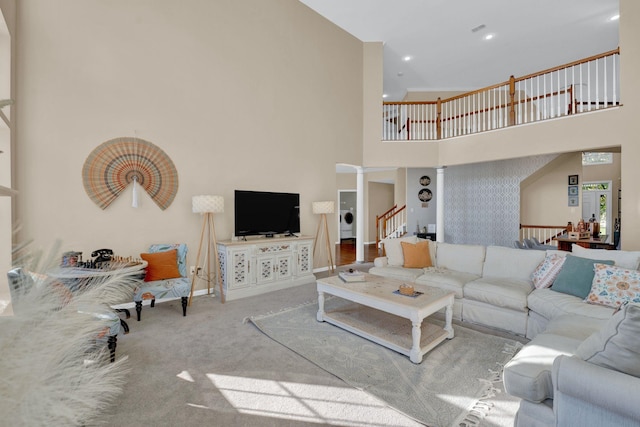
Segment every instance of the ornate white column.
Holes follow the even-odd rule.
[[[356,209],[357,213],[356,224],[356,263],[365,263],[364,250],[364,174],[364,169],[359,166],[355,167],[357,174],[357,194]]]
[[[438,167],[437,169],[436,192],[437,196],[436,227],[436,234],[437,232],[436,241],[439,242],[444,242],[444,232],[445,234],[444,225],[444,171],[445,167]]]

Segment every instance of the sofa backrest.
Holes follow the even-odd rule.
[[[640,251],[627,251],[617,250],[595,249],[585,248],[576,244],[572,244],[572,255],[583,258],[614,261],[616,266],[627,269],[636,270],[640,267]]]
[[[471,274],[482,275],[483,268],[483,264],[485,257],[485,247],[480,245],[471,245],[453,244],[438,242],[436,252],[436,265],[439,267]]]
[[[486,250],[486,255],[482,275],[483,277],[510,278],[527,281],[531,281],[531,275],[536,268],[544,259],[546,255],[546,251],[536,250],[526,250],[497,246],[488,246]]]

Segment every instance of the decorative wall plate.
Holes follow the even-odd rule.
[[[431,181],[430,177],[425,175],[426,176],[422,176],[419,181],[420,185],[424,186],[428,186],[429,185]]]
[[[419,200],[423,202],[427,202],[431,200],[433,196],[431,191],[430,190],[425,188],[420,190],[418,196]]]

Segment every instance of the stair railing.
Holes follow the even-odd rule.
[[[517,78],[512,76],[505,82],[445,99],[420,102],[383,102],[383,141],[411,140],[437,140],[497,129],[585,112],[620,106],[619,83],[619,48],[611,51]]]
[[[376,247],[380,248],[380,241],[386,238],[398,238],[407,233],[406,224],[407,219],[406,214],[406,205],[398,208],[397,204],[382,214],[376,216]]]
[[[555,238],[560,236],[566,232],[567,226],[535,225],[524,225],[520,224],[520,234],[519,239],[521,242],[525,239],[530,239],[535,238],[543,244],[557,246],[557,242]]]

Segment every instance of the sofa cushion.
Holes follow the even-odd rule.
[[[604,367],[613,369],[636,377],[640,377],[640,331],[640,305],[634,304],[627,304],[610,319],[601,330],[594,333],[578,347],[576,355],[584,360]]]
[[[546,333],[578,340],[582,342],[595,332],[600,330],[607,321],[607,319],[601,319],[575,314],[566,314],[556,317],[549,321],[545,329],[544,333]]]
[[[438,242],[436,252],[436,266],[455,271],[481,276],[485,257],[485,247],[480,245],[468,245],[443,243]]]
[[[429,241],[419,241],[414,244],[402,241],[401,245],[403,253],[404,261],[403,267],[408,268],[420,268],[429,267],[433,265],[431,261],[430,250],[430,245]]]
[[[538,289],[543,288],[547,288],[552,285],[560,271],[566,257],[556,254],[548,254],[542,262],[535,269],[531,277],[534,287]]]
[[[449,291],[455,292],[455,298],[463,298],[464,296],[463,289],[465,284],[479,278],[478,275],[456,271],[440,268],[425,268],[423,274],[416,278],[415,283],[440,288]]]
[[[414,282],[418,276],[422,275],[424,269],[412,268],[406,268],[394,266],[390,266],[386,266],[378,267],[372,267],[368,272],[375,275],[383,277],[405,281]]]
[[[545,258],[545,251],[525,250],[496,246],[488,246],[486,249],[486,255],[482,273],[482,277],[505,278],[527,281],[531,281],[531,275],[536,268]]]
[[[532,289],[532,285],[530,281],[519,280],[496,277],[484,277],[484,276],[465,285],[464,290],[464,298],[487,303],[496,306],[521,311],[527,311],[527,297]]]
[[[624,251],[601,249],[595,249],[585,248],[576,244],[572,244],[572,253],[574,256],[591,259],[598,259],[614,261],[615,265],[624,268],[636,270],[640,267],[640,251]]]
[[[404,264],[404,258],[402,249],[401,242],[416,243],[418,238],[415,236],[408,236],[401,238],[387,238],[382,240],[384,247],[385,254],[388,259],[388,264],[391,266],[402,267]]]
[[[606,320],[571,314],[559,316],[549,322],[544,332],[538,335],[531,341],[505,366],[504,377],[505,388],[509,394],[531,401],[540,402],[548,398],[553,398],[553,387],[551,377],[553,362],[557,356],[562,354],[573,355],[584,340],[596,331],[601,329]]]
[[[576,314],[599,319],[608,319],[615,310],[609,307],[588,304],[578,297],[562,293],[557,292],[550,288],[536,289],[530,293],[527,299],[527,303],[530,310],[549,320],[564,314]]]
[[[560,355],[573,355],[582,341],[548,333],[543,333],[538,335],[521,349],[505,366],[503,374],[503,381],[507,394],[534,402],[540,402],[553,398],[553,387],[551,373],[554,360]]]
[[[640,303],[640,271],[601,264],[595,264],[595,273],[590,292],[587,298],[588,302],[616,308],[630,302],[636,303]]]
[[[594,274],[594,263],[613,265],[613,261],[605,260],[596,260],[567,255],[559,274],[551,287],[554,291],[576,296],[585,299],[590,292]]]

